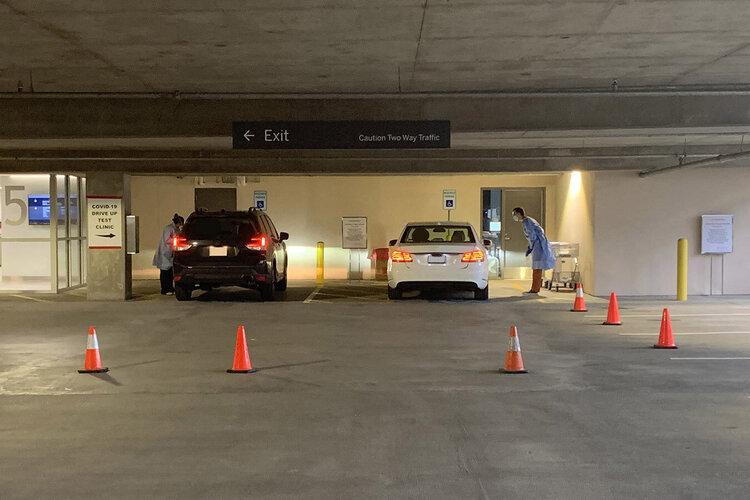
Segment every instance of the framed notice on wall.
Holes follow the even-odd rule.
[[[342,249],[367,249],[367,217],[342,217]]]
[[[701,215],[701,254],[725,254],[733,252],[733,215]]]
[[[88,225],[88,249],[118,249],[122,248],[123,241],[122,206],[122,197],[110,197],[88,196],[88,211],[87,215]]]

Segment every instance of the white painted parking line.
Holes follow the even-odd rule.
[[[315,296],[318,294],[323,287],[321,286],[316,287],[314,291],[310,293],[310,295],[305,299],[303,303],[307,304],[313,301]]]
[[[12,297],[29,300],[39,302],[46,303],[50,301],[46,300],[45,300],[34,297],[22,295],[11,295]]]
[[[750,357],[684,357],[676,358],[674,357],[669,360],[691,360],[689,361],[698,360],[750,360]]]
[[[688,335],[720,335],[743,334],[750,334],[750,331],[726,331],[724,332],[674,332],[674,336],[678,337]],[[648,333],[618,333],[618,335],[623,336],[658,336],[659,332],[652,332]]]
[[[750,316],[750,313],[683,313],[685,314],[677,313],[673,313],[669,315],[673,318],[678,317],[702,317],[704,316],[708,317],[715,316]],[[621,318],[644,318],[661,317],[662,311],[649,314],[635,314],[629,315],[625,314],[621,315]],[[583,317],[589,318],[606,319],[606,315],[586,315]]]

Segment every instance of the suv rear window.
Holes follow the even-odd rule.
[[[185,236],[190,240],[206,240],[225,239],[236,237],[243,240],[248,238],[257,232],[251,220],[245,219],[222,217],[202,217],[188,221],[185,227]]]
[[[476,243],[470,226],[462,226],[458,225],[454,226],[440,225],[415,225],[407,227],[401,239],[401,243],[427,244],[432,243],[453,243],[457,244],[468,243]]]

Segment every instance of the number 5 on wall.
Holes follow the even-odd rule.
[[[12,198],[12,191],[25,191],[25,186],[5,186],[5,198],[4,202],[6,208],[14,204],[19,206],[20,211],[20,215],[15,221],[8,218],[3,221],[9,225],[16,226],[21,225],[26,222],[28,215],[28,207],[23,198]]]

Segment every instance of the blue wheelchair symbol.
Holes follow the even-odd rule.
[[[263,209],[265,204],[264,201],[260,200],[259,199],[256,203],[256,208],[261,209]]]
[[[445,202],[446,208],[453,208],[454,204],[454,201],[452,200],[446,200]]]

